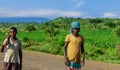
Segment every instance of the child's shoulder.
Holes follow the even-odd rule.
[[[80,34],[79,36],[83,39],[84,39],[84,36]]]
[[[17,42],[20,42],[21,44],[21,40],[17,38]]]
[[[67,34],[66,37],[68,37],[72,36],[72,34]]]

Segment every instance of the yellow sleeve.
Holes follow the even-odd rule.
[[[65,42],[70,42],[70,35],[67,35],[65,39]]]

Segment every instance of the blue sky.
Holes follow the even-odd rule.
[[[84,17],[82,18],[91,17],[103,17],[116,18],[120,18],[120,0],[0,0],[0,17],[45,17],[50,18],[63,17],[67,16],[65,17]]]

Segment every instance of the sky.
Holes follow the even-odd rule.
[[[66,17],[72,17],[89,18],[99,18],[103,17],[112,18],[120,18],[120,0],[0,0],[0,17],[44,17],[49,18]]]

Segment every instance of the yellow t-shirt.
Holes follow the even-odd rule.
[[[81,50],[81,45],[83,41],[83,36],[79,35],[78,37],[73,36],[72,34],[68,34],[66,37],[65,42],[69,42],[68,45],[67,51],[67,55],[68,59],[73,61],[74,62],[80,62],[81,58],[80,60],[80,56],[81,52],[80,54]]]

